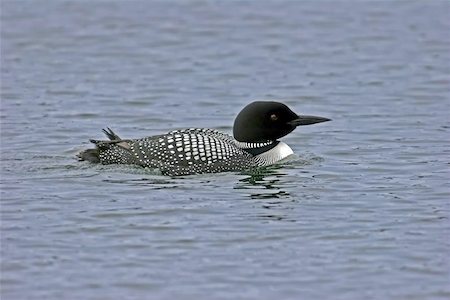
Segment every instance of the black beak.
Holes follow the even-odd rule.
[[[325,117],[311,116],[304,115],[302,116],[298,116],[298,118],[293,120],[287,123],[293,126],[309,125],[323,122],[329,121],[332,119],[324,118]]]

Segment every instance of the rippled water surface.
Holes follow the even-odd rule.
[[[450,77],[450,1],[347,2],[294,1],[3,1],[1,17],[1,299],[277,299],[450,299],[450,203],[450,99],[449,95]],[[333,118],[331,122],[300,128],[284,139],[299,156],[295,161],[255,173],[231,173],[170,178],[129,166],[100,166],[76,161],[75,154],[89,146],[88,138],[102,138],[101,129],[109,125],[123,137],[141,137],[187,127],[209,127],[230,133],[234,118],[241,108],[254,99],[279,99],[297,112]]]

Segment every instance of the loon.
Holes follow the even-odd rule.
[[[298,126],[307,125],[329,121],[331,119],[315,116],[297,115],[283,103],[268,101],[255,101],[243,108],[234,121],[233,132],[234,138],[217,130],[201,128],[194,128],[172,131],[166,134],[135,139],[122,139],[109,128],[102,130],[110,140],[89,140],[96,145],[95,149],[87,149],[78,154],[79,159],[94,163],[107,164],[123,164],[136,165],[148,168],[158,168],[164,175],[173,176],[232,171],[241,171],[249,168],[266,166],[274,164],[294,153],[287,144],[277,140],[290,133]]]

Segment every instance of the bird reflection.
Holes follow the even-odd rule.
[[[235,189],[248,189],[254,191],[249,195],[251,199],[276,199],[289,197],[291,195],[286,191],[281,189],[282,183],[281,178],[287,175],[287,174],[281,172],[282,166],[276,165],[278,166],[273,166],[262,168],[253,169],[242,173],[243,175],[247,175],[247,177],[240,179],[238,184],[235,187]]]

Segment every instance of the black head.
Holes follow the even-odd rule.
[[[242,142],[264,142],[269,140],[274,141],[292,132],[297,126],[304,125],[308,125],[328,121],[331,119],[313,116],[299,116],[291,110],[284,104],[278,102],[266,101],[257,101],[249,104],[239,113],[234,122],[233,133],[235,140]]]

